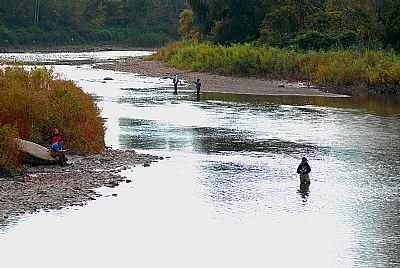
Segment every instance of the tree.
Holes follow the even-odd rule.
[[[0,25],[11,28],[16,27],[28,27],[33,25],[35,20],[35,16],[36,8],[35,8],[37,0],[12,0],[14,1],[6,0],[0,0]]]
[[[214,23],[213,17],[210,11],[210,7],[206,1],[204,0],[188,0],[188,3],[190,7],[193,11],[193,21],[194,25],[199,32],[201,36],[200,37],[201,39],[205,39],[210,35],[212,27],[213,27]]]
[[[195,28],[193,22],[193,11],[189,9],[184,9],[180,15],[179,22],[179,26],[180,24],[179,30],[182,35],[183,40],[184,39],[189,40],[199,41],[200,34]]]
[[[256,40],[259,36],[259,31],[261,22],[264,15],[263,0],[250,0],[246,1],[236,0],[188,0],[189,4],[193,11],[194,15],[194,24],[204,38],[209,39],[217,43],[229,43],[244,42]]]
[[[356,18],[358,23],[357,28],[364,39],[373,43],[382,44],[384,48],[393,48],[399,51],[400,47],[400,0],[347,0],[342,2],[342,3],[348,12],[348,16],[352,16]]]

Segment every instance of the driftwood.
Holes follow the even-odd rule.
[[[20,139],[15,139],[15,141],[19,144],[22,161],[29,164],[38,165],[57,163],[58,159],[51,156],[48,148],[42,146],[38,144]]]

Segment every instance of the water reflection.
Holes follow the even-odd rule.
[[[371,252],[371,248],[378,249],[387,242],[395,248],[399,246],[391,237],[382,237],[375,227],[392,233],[394,237],[400,237],[399,231],[392,229],[399,226],[397,207],[390,202],[391,195],[399,192],[399,157],[400,145],[398,137],[399,132],[398,103],[378,98],[378,103],[385,103],[389,106],[374,105],[376,98],[346,99],[313,97],[269,96],[240,96],[225,94],[205,93],[201,102],[187,105],[192,99],[191,95],[184,96],[172,103],[165,100],[158,101],[157,105],[163,116],[146,113],[134,118],[126,118],[120,122],[124,133],[122,146],[146,149],[183,151],[207,155],[207,160],[198,161],[199,183],[203,186],[210,201],[216,208],[219,214],[232,220],[245,221],[254,213],[273,216],[281,210],[293,214],[301,213],[295,203],[306,209],[308,217],[318,222],[334,214],[340,217],[331,220],[337,224],[348,224],[352,231],[346,236],[354,236],[357,244],[357,257],[350,257],[360,266],[378,266],[383,263],[399,263],[398,257],[393,253],[397,250],[382,250],[386,253]],[[315,167],[311,175],[312,185],[299,185],[297,176],[293,174],[297,160],[304,154],[309,156]],[[366,254],[375,255],[375,259],[365,258]],[[371,237],[381,237],[371,244]],[[299,200],[290,195],[290,191],[298,196]],[[148,104],[142,108],[148,111]],[[376,222],[370,222],[371,216]],[[366,248],[362,242],[370,245]],[[377,223],[375,217],[381,218]],[[182,114],[186,115],[183,121]]]
[[[283,103],[291,105],[315,105],[323,107],[350,108],[361,109],[383,115],[391,115],[400,114],[400,96],[358,96],[345,98],[313,96],[289,96],[291,95],[277,96],[274,95],[270,96],[249,95],[214,93],[208,93],[205,94],[209,98],[216,100],[232,101],[253,103],[257,106],[261,104],[274,103]]]
[[[302,198],[302,200],[305,204],[307,201],[307,199],[309,195],[309,191],[310,183],[300,183],[300,186],[298,192],[301,196]]]
[[[175,148],[180,149],[185,148],[188,143],[193,151],[205,153],[228,152],[228,151],[243,152],[256,152],[285,153],[292,155],[302,152],[314,152],[318,149],[311,144],[304,144],[276,139],[257,139],[252,132],[239,131],[235,129],[204,127],[175,127],[170,125],[166,125],[161,128],[156,122],[139,119],[120,118],[119,125],[125,129],[125,134],[120,135],[120,143],[129,148],[136,148],[145,150],[150,149],[171,149]],[[169,133],[174,133],[174,135],[169,135]]]

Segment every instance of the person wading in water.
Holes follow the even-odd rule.
[[[301,184],[305,184],[309,185],[310,183],[309,173],[311,172],[311,168],[309,165],[306,157],[304,157],[303,156],[302,161],[299,165],[297,169],[297,173],[300,174],[300,182]]]
[[[201,83],[199,78],[197,78],[197,80],[193,82],[196,86],[197,96],[199,96],[200,95]]]
[[[175,95],[178,94],[177,89],[179,81],[179,79],[178,74],[175,74],[173,78],[174,89],[174,93]]]

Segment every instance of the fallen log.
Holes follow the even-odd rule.
[[[42,146],[38,144],[28,141],[20,139],[15,139],[15,141],[19,144],[22,161],[23,162],[29,164],[36,165],[40,165],[56,163],[58,162],[58,159],[51,156],[48,148]]]

